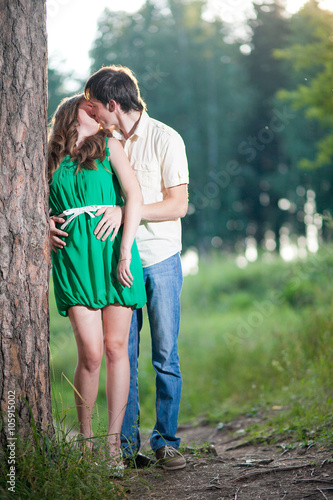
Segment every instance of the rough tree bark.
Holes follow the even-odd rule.
[[[1,433],[2,444],[8,437],[7,413],[9,396],[15,395],[16,417],[16,433],[22,436],[29,434],[31,426],[30,407],[38,430],[46,431],[49,436],[53,435],[51,398],[49,374],[49,320],[48,303],[49,259],[46,163],[47,131],[47,50],[45,0],[0,0],[0,304],[1,343],[0,348],[0,391],[2,424]]]

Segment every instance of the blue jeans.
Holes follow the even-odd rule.
[[[155,451],[167,444],[178,449],[181,439],[176,437],[182,382],[178,352],[178,339],[180,319],[180,297],[183,279],[179,253],[161,262],[143,269],[147,296],[147,308],[150,327],[152,348],[152,363],[156,373],[156,423],[150,439],[151,448]],[[140,331],[142,327],[142,309],[134,311],[131,326],[129,338],[129,356],[131,368],[131,373],[129,397],[123,423],[121,440],[124,457],[132,457],[140,450],[140,412],[138,396],[138,363],[140,336]]]

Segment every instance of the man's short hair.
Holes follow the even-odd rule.
[[[134,111],[142,111],[146,109],[146,105],[140,94],[137,80],[131,70],[126,67],[117,65],[103,67],[92,75],[85,84],[84,93],[86,99],[96,99],[106,105],[112,100],[120,104],[121,108],[124,112]]]

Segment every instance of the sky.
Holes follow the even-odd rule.
[[[47,25],[49,58],[52,66],[58,67],[61,72],[68,72],[73,71],[75,77],[82,78],[86,78],[89,74],[90,63],[89,52],[97,33],[97,22],[106,7],[113,11],[121,10],[129,12],[136,12],[146,2],[144,0],[47,0]]]
[[[47,24],[49,56],[52,67],[56,67],[61,73],[73,72],[74,78],[88,78],[90,65],[89,51],[97,33],[97,22],[106,7],[113,11],[121,10],[129,12],[137,12],[146,0],[89,0],[47,0]],[[218,12],[225,21],[239,24],[251,7],[251,0],[208,0],[212,12]],[[291,13],[295,13],[307,0],[284,0],[287,10]],[[323,0],[319,3],[322,8],[333,10],[333,0]]]

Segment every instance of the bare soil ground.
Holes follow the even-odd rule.
[[[304,500],[326,499],[333,500],[333,475],[332,450],[318,446],[304,447],[287,441],[271,444],[249,442],[244,444],[244,429],[255,422],[256,418],[240,418],[228,425],[214,428],[206,425],[180,427],[179,434],[187,447],[184,455],[187,461],[187,468],[171,472],[155,467],[143,470],[130,470],[123,483],[128,495],[129,500],[157,499],[162,500]]]

